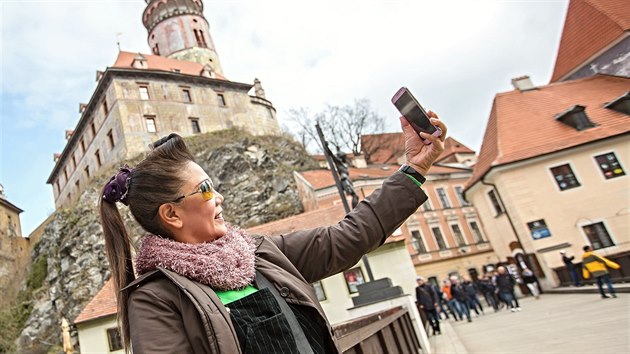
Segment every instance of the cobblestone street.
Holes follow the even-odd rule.
[[[495,313],[486,309],[486,314],[473,318],[473,322],[449,322],[453,329],[444,335],[432,338],[434,343],[433,353],[461,352],[464,348],[470,353],[630,353],[630,294],[618,294],[618,299],[601,299],[598,294],[570,294],[564,295],[546,294],[538,300],[530,298],[519,300],[523,311],[514,313],[504,310]],[[460,342],[456,345],[446,344],[445,335],[458,337]]]

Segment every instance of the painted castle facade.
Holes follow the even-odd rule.
[[[160,137],[172,132],[185,136],[239,127],[255,135],[278,134],[280,129],[272,103],[266,99],[260,80],[255,79],[253,84],[234,82],[225,78],[203,11],[202,0],[146,0],[147,6],[143,14],[143,22],[148,31],[148,42],[153,54],[120,52],[113,66],[96,73],[97,86],[89,102],[79,106],[81,116],[74,130],[66,131],[66,145],[61,154],[55,154],[56,163],[47,181],[52,185],[56,209],[66,206],[79,195],[89,180],[106,168],[147,151],[147,146]],[[248,93],[253,89],[254,95]]]

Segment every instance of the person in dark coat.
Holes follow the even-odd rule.
[[[497,288],[499,296],[510,306],[512,312],[521,311],[518,301],[514,293],[514,288],[516,281],[512,275],[508,273],[504,266],[499,266],[497,270],[497,274],[494,279],[495,283],[495,287]]]
[[[451,291],[452,295],[459,312],[467,317],[468,322],[472,322],[470,311],[468,304],[468,296],[466,291],[456,276],[451,276]]]
[[[539,299],[540,294],[540,290],[538,286],[537,278],[532,270],[526,267],[521,271],[521,276],[523,280],[528,288],[531,294],[537,299]]]
[[[488,305],[493,307],[495,312],[499,310],[498,301],[496,298],[495,288],[487,274],[483,274],[485,275],[479,276],[478,287],[480,291],[484,296]]]
[[[418,306],[425,314],[433,330],[433,335],[441,334],[439,321],[440,319],[437,312],[438,300],[437,295],[431,285],[426,283],[425,279],[423,277],[417,276],[416,299]]]
[[[567,256],[566,252],[567,251],[564,250],[560,251],[560,252],[563,262],[565,265],[570,275],[573,282],[574,286],[578,287],[582,285],[580,281],[579,276],[577,272],[576,267],[573,263],[575,256]]]
[[[482,314],[484,313],[482,305],[479,300],[477,296],[477,288],[475,284],[468,278],[464,278],[464,280],[462,284],[468,298],[467,302],[470,309],[475,311],[476,315],[479,316],[479,310]]]

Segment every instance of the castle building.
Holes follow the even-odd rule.
[[[0,286],[3,290],[3,295],[0,299],[0,308],[4,308],[14,299],[18,291],[18,287],[14,286],[15,282],[24,278],[30,261],[30,239],[22,237],[20,218],[20,214],[24,211],[6,199],[3,186],[0,184]]]
[[[66,144],[62,152],[54,155],[55,165],[47,181],[52,186],[56,208],[65,207],[79,195],[89,180],[106,168],[146,151],[150,143],[167,134],[174,133],[186,136],[238,127],[255,135],[278,134],[280,129],[272,103],[266,99],[264,90],[259,80],[255,79],[253,84],[230,81],[224,75],[213,40],[210,35],[208,22],[203,15],[203,4],[201,0],[146,0],[147,6],[141,19],[148,31],[148,42],[153,55],[120,51],[114,65],[96,73],[97,87],[88,103],[79,105],[80,118],[74,130],[66,131]],[[254,95],[249,94],[253,87]]]

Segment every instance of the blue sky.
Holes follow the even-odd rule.
[[[252,82],[255,77],[261,79],[268,98],[276,105],[280,122],[291,129],[292,123],[286,119],[289,108],[306,107],[315,112],[322,109],[326,103],[342,105],[364,97],[370,99],[372,107],[388,120],[387,131],[398,131],[398,116],[389,99],[400,86],[407,86],[425,106],[435,111],[449,124],[450,134],[473,149],[479,150],[494,94],[511,90],[510,78],[529,74],[536,85],[548,84],[552,72],[568,2],[564,1],[319,1],[275,0],[205,1],[205,11],[226,77],[235,81]],[[118,32],[122,50],[149,53],[141,17],[146,2],[140,0],[60,1],[56,0],[10,1],[0,1],[1,23],[0,80],[1,84],[0,177],[8,200],[25,210],[21,217],[23,234],[27,235],[54,211],[52,188],[45,183],[53,167],[53,153],[63,151],[65,130],[74,128],[79,118],[79,102],[88,102],[95,87],[95,72],[113,64],[117,54],[116,40]]]

